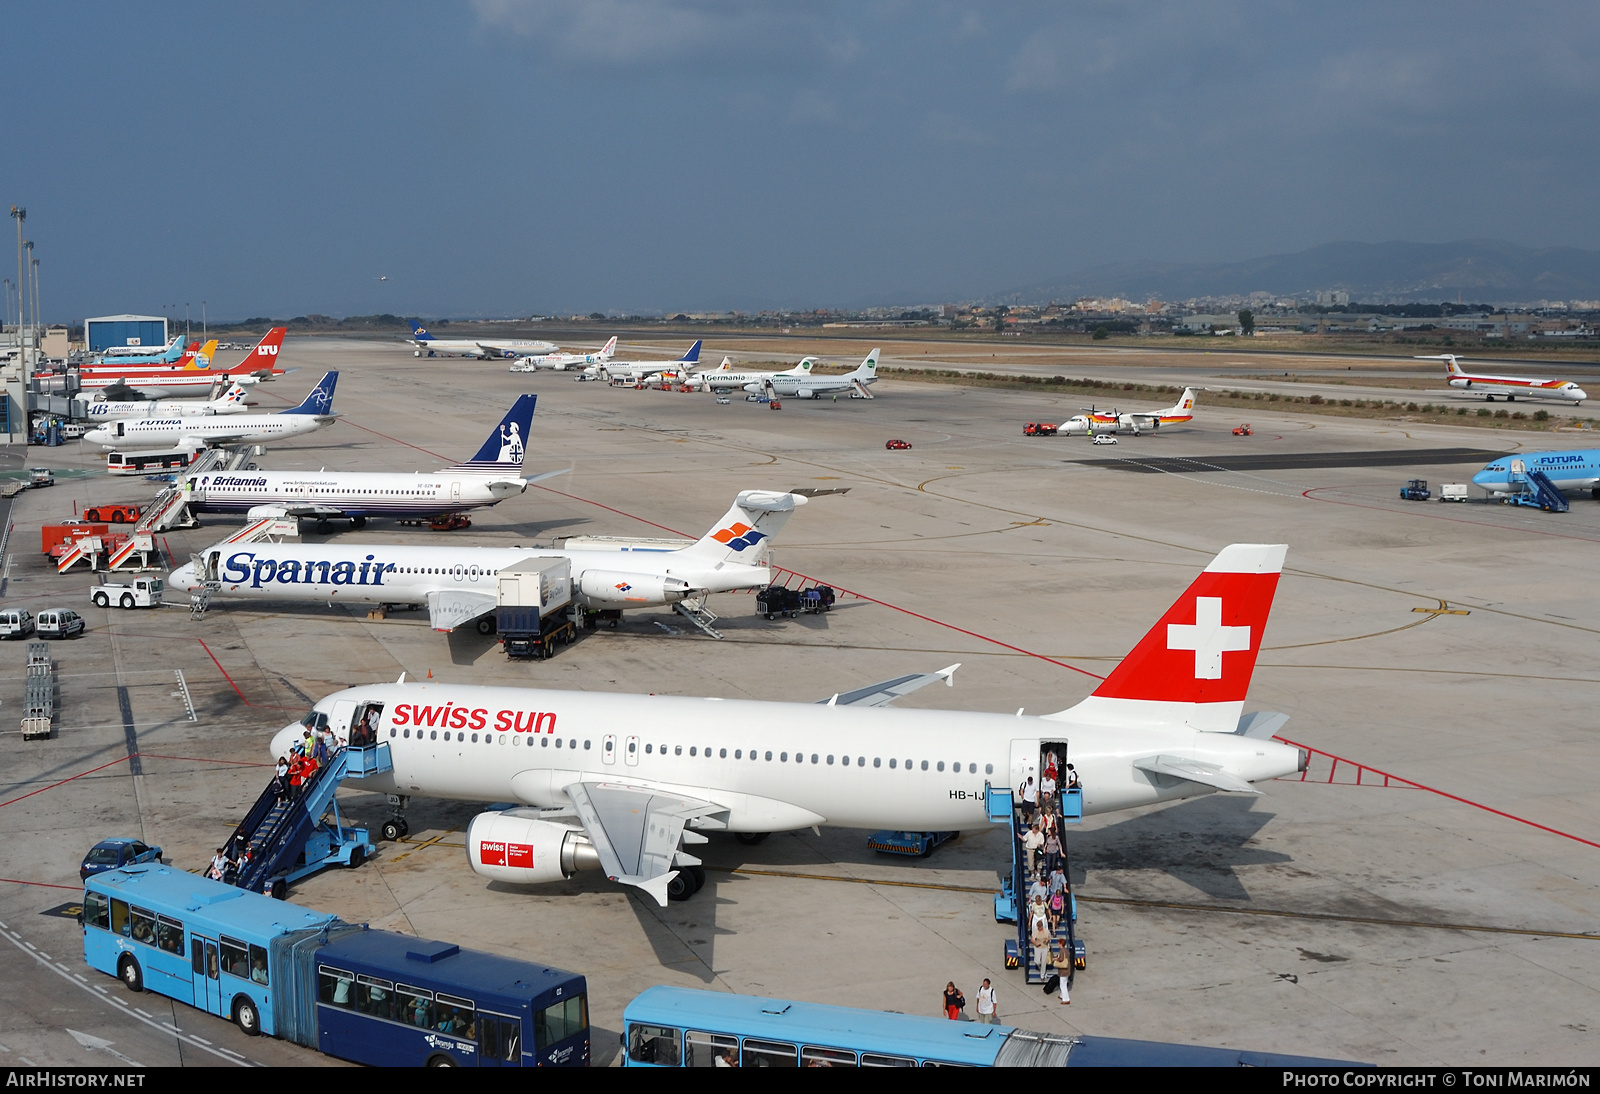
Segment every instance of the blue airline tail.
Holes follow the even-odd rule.
[[[413,333],[413,338],[417,341],[433,341],[433,336],[422,327],[420,323],[415,320],[408,320]]]
[[[696,340],[687,352],[679,359],[679,363],[684,363],[688,364],[697,363],[702,343],[702,340]]]
[[[531,422],[535,409],[537,396],[533,394],[522,394],[471,459],[445,470],[460,470],[520,472],[523,464],[526,439],[531,429]]]
[[[339,375],[337,371],[331,371],[326,373],[300,405],[280,412],[286,414],[326,415],[332,413],[332,404],[335,388]]]

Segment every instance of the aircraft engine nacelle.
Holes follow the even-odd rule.
[[[581,869],[596,869],[600,867],[598,856],[581,829],[528,816],[529,811],[515,809],[478,814],[469,824],[466,839],[471,867],[477,874],[496,880],[519,884],[535,884],[563,880]]]
[[[578,581],[580,594],[589,605],[608,608],[641,607],[675,602],[688,596],[690,592],[689,584],[679,578],[614,571],[585,570]]]

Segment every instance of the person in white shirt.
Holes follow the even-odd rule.
[[[976,994],[977,1022],[989,1024],[997,1024],[996,1003],[996,993],[989,980],[985,978]]]

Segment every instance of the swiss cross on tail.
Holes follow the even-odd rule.
[[[1224,549],[1093,694],[1106,698],[1201,703],[1234,702],[1245,699],[1286,552],[1285,545],[1236,544]]]

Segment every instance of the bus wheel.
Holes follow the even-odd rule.
[[[769,833],[761,832],[745,832],[735,834],[736,840],[740,843],[749,846],[757,845],[768,837]]]
[[[233,1020],[238,1027],[245,1035],[253,1037],[260,1034],[260,1020],[259,1013],[253,1001],[246,997],[241,997],[235,1000],[233,1008]]]
[[[131,992],[138,993],[143,992],[143,982],[142,971],[136,959],[131,955],[126,954],[118,961],[118,976],[125,985]]]
[[[273,899],[280,900],[285,900],[287,886],[285,878],[277,878],[272,881],[270,885],[270,895]]]
[[[432,1067],[453,1067],[457,1066],[456,1061],[448,1055],[438,1054],[428,1059],[427,1066]]]
[[[677,901],[686,901],[694,894],[695,888],[693,879],[686,870],[679,870],[667,885],[667,894],[670,900]]]

